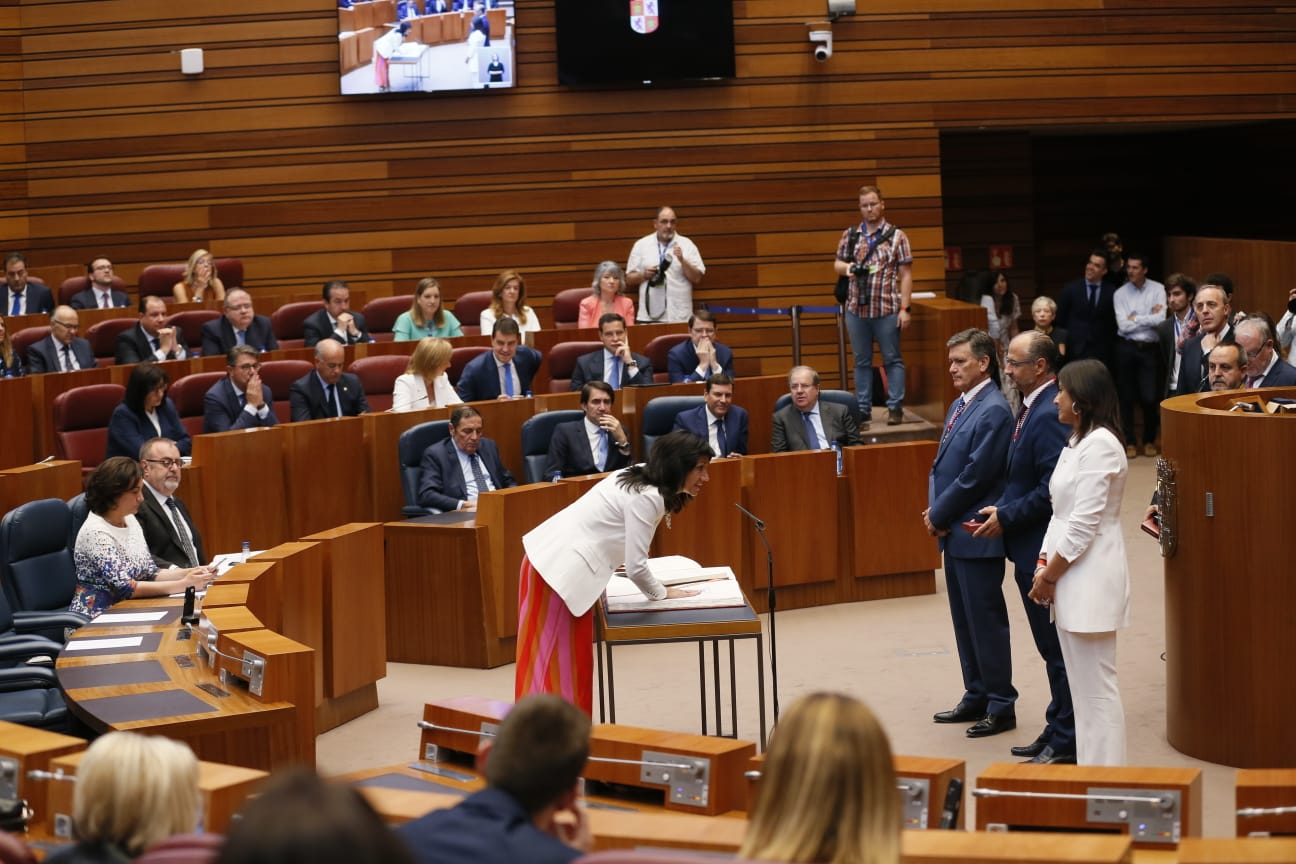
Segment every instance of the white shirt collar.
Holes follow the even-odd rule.
[[[993,383],[993,379],[990,377],[987,378],[975,386],[969,391],[962,395],[964,402],[968,404],[975,399],[979,392],[987,385]]]
[[[1023,400],[1024,407],[1030,407],[1041,392],[1056,380],[1056,376],[1051,376],[1045,381],[1029,393]]]

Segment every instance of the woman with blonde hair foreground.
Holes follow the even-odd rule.
[[[889,740],[876,717],[862,702],[841,694],[816,692],[795,703],[780,720],[767,751],[755,807],[738,857],[774,861],[826,864],[897,864],[900,860],[901,813]]]
[[[446,371],[450,368],[453,349],[448,340],[432,337],[420,339],[405,372],[394,380],[392,412],[403,412],[459,404],[463,401],[450,383]]]

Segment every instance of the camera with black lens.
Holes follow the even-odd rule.
[[[859,262],[855,262],[850,269],[850,273],[857,278],[867,276],[869,273],[869,265]]]
[[[666,275],[672,263],[669,258],[663,258],[655,274],[648,280],[647,285],[653,288],[661,287],[664,283],[666,279]]]

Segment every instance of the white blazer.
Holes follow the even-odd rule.
[[[539,319],[532,307],[523,304],[522,309],[527,314],[527,320],[525,324],[518,320],[519,328],[523,333],[530,332],[537,332],[541,330]],[[496,319],[496,315],[488,305],[480,314],[479,318],[480,332],[486,335],[491,335]],[[516,316],[505,316],[511,317],[517,320]]]
[[[395,379],[392,412],[406,412],[431,407],[443,407],[449,405],[459,404],[463,401],[450,383],[447,375],[443,373],[434,378],[434,401],[429,401],[425,381],[412,373],[404,373]]]
[[[1056,627],[1072,632],[1110,632],[1129,625],[1130,585],[1127,560],[1119,516],[1128,467],[1123,445],[1110,431],[1100,428],[1062,450],[1050,481],[1053,512],[1043,543],[1041,555],[1048,557],[1055,553],[1072,563],[1057,583],[1054,604]]]
[[[618,485],[624,469],[607,476],[575,502],[542,523],[522,538],[525,551],[534,569],[563,600],[573,615],[580,616],[589,610],[606,588],[616,567],[624,562],[627,574],[647,597],[658,600],[666,597],[666,588],[648,573],[646,564],[655,530],[665,513],[665,503],[659,491],[653,485],[632,492]]]

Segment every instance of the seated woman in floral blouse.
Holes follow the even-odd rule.
[[[191,585],[202,591],[215,577],[215,567],[169,568],[159,571],[148,548],[142,529],[134,516],[142,500],[142,473],[138,461],[125,457],[112,457],[101,463],[88,478],[85,495],[89,514],[77,536],[74,557],[78,585],[69,610],[95,618],[116,601],[136,597],[154,597],[182,593]]]

